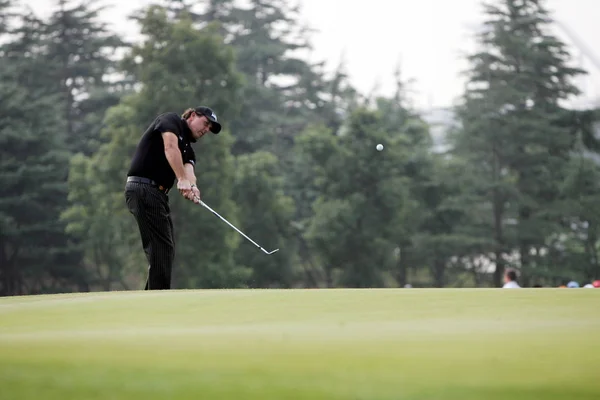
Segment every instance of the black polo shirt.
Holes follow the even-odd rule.
[[[190,143],[196,141],[193,137],[186,121],[177,114],[172,112],[168,112],[160,115],[150,124],[144,133],[135,151],[127,176],[135,176],[148,178],[167,188],[171,188],[175,181],[176,177],[166,157],[162,133],[167,132],[173,132],[178,138],[178,146],[182,156],[183,164],[189,163],[195,166],[195,153]]]

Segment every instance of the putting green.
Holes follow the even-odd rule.
[[[428,399],[443,400],[544,399],[600,399],[600,290],[540,289],[396,289],[340,290],[235,290],[101,293],[0,298],[0,399],[312,399]]]

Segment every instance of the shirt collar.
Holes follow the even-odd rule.
[[[181,118],[181,122],[183,126],[184,135],[190,140],[190,141],[195,143],[197,140],[193,135],[191,130],[188,125],[185,119],[183,118]]]

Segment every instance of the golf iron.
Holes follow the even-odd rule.
[[[199,200],[199,204],[205,207],[206,208],[218,217],[225,222],[253,244],[261,249],[265,254],[270,255],[278,251],[280,249],[276,249],[270,252],[266,250],[251,239],[242,232],[228,221],[220,215],[205,203],[203,201]]]

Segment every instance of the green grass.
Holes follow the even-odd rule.
[[[560,399],[600,399],[600,290],[536,289],[506,290],[426,289],[385,289],[377,290],[262,290],[130,292],[0,298],[0,399],[303,399],[425,399],[429,400]]]

